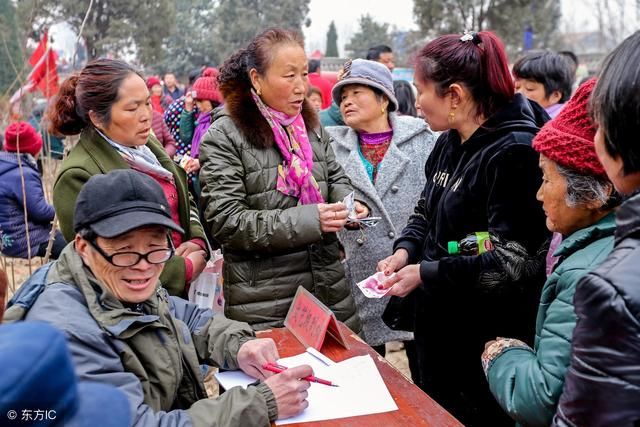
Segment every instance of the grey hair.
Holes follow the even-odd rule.
[[[567,206],[574,208],[581,205],[583,206],[594,202],[598,202],[602,208],[608,203],[611,196],[613,187],[611,183],[608,179],[590,175],[585,175],[563,166],[559,164],[556,164],[558,172],[565,178],[567,185],[567,189],[565,199]]]

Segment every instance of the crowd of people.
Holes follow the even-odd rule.
[[[467,426],[632,426],[640,423],[640,292],[635,284],[640,205],[640,147],[634,142],[640,129],[640,32],[631,35],[609,54],[597,76],[576,84],[576,57],[566,52],[538,51],[525,53],[510,66],[501,38],[488,31],[439,36],[415,53],[413,83],[393,79],[394,55],[388,45],[373,46],[365,57],[346,61],[334,83],[323,76],[321,60],[308,60],[300,34],[277,28],[264,31],[217,67],[202,67],[183,90],[172,73],[148,77],[121,59],[97,59],[66,79],[45,114],[48,128],[37,130],[24,121],[7,127],[0,159],[0,225],[3,255],[27,258],[49,253],[54,260],[36,271],[9,300],[0,332],[1,359],[17,360],[21,352],[43,353],[43,347],[23,348],[26,334],[48,344],[60,381],[42,392],[67,418],[82,419],[108,409],[122,425],[267,425],[306,409],[311,368],[306,365],[275,374],[263,367],[280,356],[274,340],[256,338],[255,331],[282,326],[297,289],[302,285],[383,357],[387,342],[403,341],[413,382]],[[224,317],[186,300],[189,288],[203,271],[215,247],[223,251]],[[37,162],[43,146],[42,132],[55,137],[78,137],[61,162],[53,187],[52,205],[46,202]],[[215,399],[207,399],[200,365],[241,370],[259,380],[247,388],[232,388]],[[377,272],[382,272],[381,299],[366,298],[356,284]],[[0,379],[0,391],[30,366],[12,362],[9,374]],[[34,394],[35,382],[12,391],[11,398],[20,401]],[[0,270],[0,320],[7,279]]]

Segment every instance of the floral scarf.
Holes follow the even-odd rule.
[[[306,132],[306,127],[301,112],[294,116],[288,116],[265,105],[252,88],[251,92],[253,99],[261,113],[272,129],[277,146],[284,159],[284,163],[278,166],[277,190],[285,194],[299,199],[300,204],[308,204],[323,203],[324,199],[319,190],[319,186],[312,175],[313,163],[313,151]]]

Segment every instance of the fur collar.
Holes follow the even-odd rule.
[[[231,90],[225,98],[225,110],[245,139],[251,144],[260,148],[272,147],[275,143],[273,133],[269,125],[260,112],[247,90],[238,88],[238,90]],[[308,133],[314,130],[318,130],[320,126],[318,115],[305,98],[302,109],[302,114]]]

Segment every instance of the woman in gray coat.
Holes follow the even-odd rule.
[[[425,183],[424,166],[436,138],[424,121],[416,118],[397,115],[398,102],[395,96],[391,74],[386,67],[375,61],[356,59],[345,64],[344,73],[332,91],[333,99],[339,106],[347,126],[326,128],[334,140],[333,145],[337,160],[344,168],[351,181],[356,193],[356,198],[370,206],[372,216],[382,218],[376,227],[362,229],[360,233],[340,232],[340,238],[346,252],[348,277],[356,303],[358,314],[362,322],[362,334],[366,342],[384,355],[385,343],[393,340],[406,341],[412,339],[412,333],[392,330],[384,324],[381,317],[390,298],[369,299],[357,288],[356,283],[375,273],[378,257],[385,257],[392,252],[392,245],[397,234],[405,224]]]

